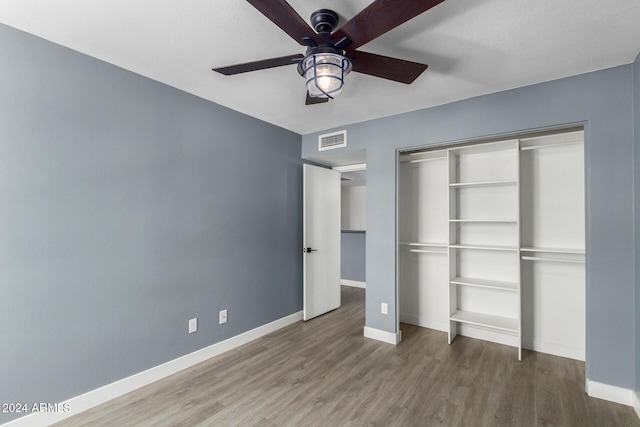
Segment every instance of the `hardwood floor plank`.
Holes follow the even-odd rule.
[[[57,426],[266,426],[478,426],[640,426],[640,421],[632,408],[588,397],[584,391],[584,363],[526,350],[520,363],[515,359],[513,348],[460,336],[449,346],[445,333],[402,324],[403,342],[395,346],[364,338],[364,289],[342,287],[342,308],[307,322],[300,322],[63,421]]]

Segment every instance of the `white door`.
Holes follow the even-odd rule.
[[[332,170],[304,164],[303,169],[303,300],[303,317],[305,321],[338,308],[341,304],[340,280],[341,270],[340,257],[341,231],[341,185],[340,172]]]

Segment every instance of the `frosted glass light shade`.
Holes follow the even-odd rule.
[[[339,94],[344,85],[344,78],[351,70],[351,64],[348,59],[341,55],[332,53],[320,53],[311,55],[304,59],[302,65],[309,95],[312,97],[327,98],[332,98]]]

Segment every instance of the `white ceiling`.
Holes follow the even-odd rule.
[[[36,35],[260,119],[302,134],[442,104],[471,97],[633,62],[640,49],[640,0],[448,0],[364,46],[360,50],[429,64],[429,69],[410,86],[356,73],[348,75],[343,93],[327,104],[304,106],[305,86],[294,65],[228,77],[212,72],[210,68],[305,52],[303,48],[244,0],[192,0],[186,1],[152,0],[0,0],[0,22]],[[315,9],[330,8],[339,13],[343,23],[369,4],[370,0],[288,0],[305,21]]]

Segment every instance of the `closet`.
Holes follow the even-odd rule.
[[[399,154],[398,247],[399,314],[402,322],[447,332],[449,344],[459,335],[492,341],[516,347],[519,360],[523,348],[584,360],[585,338],[584,207],[584,134],[582,128],[562,131],[407,152]]]

